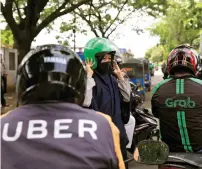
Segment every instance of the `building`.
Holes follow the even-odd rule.
[[[0,56],[5,66],[5,71],[7,75],[7,91],[13,91],[15,90],[15,86],[14,82],[16,75],[16,73],[18,65],[18,57],[17,59],[18,54],[17,49],[13,49],[12,47],[7,45],[1,44],[0,51]]]
[[[123,48],[120,48],[121,56],[123,60],[123,62],[126,62],[130,59],[134,58],[134,54],[132,53],[130,49],[127,50]]]

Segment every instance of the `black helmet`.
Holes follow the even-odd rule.
[[[86,86],[86,72],[83,65],[81,59],[73,51],[66,47],[59,45],[42,45],[44,46],[39,46],[29,52],[23,59],[18,69],[17,74],[17,82],[16,86],[18,101],[19,104],[40,103],[44,102],[53,102],[58,101],[74,103],[81,105],[83,103]]]

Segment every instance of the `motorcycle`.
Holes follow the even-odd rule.
[[[140,163],[147,164],[153,164],[158,165],[158,169],[202,169],[202,153],[178,153],[170,152],[169,154],[169,149],[167,145],[164,142],[151,140],[149,139],[150,140],[141,141],[138,143],[134,152],[134,157],[135,161]],[[124,162],[129,162],[133,160],[132,158],[127,160]],[[135,151],[138,149],[138,152]],[[137,154],[140,153],[141,151],[141,154]]]
[[[147,109],[143,108],[142,107],[143,102],[140,96],[135,93],[138,89],[138,87],[135,87],[132,93],[132,99],[131,115],[135,118],[136,122],[135,128],[134,130],[133,139],[131,147],[131,148],[126,149],[131,153],[133,153],[137,144],[141,141],[146,140],[151,140],[156,138],[156,140],[159,140],[159,130],[157,129],[158,123],[156,119]]]
[[[140,96],[141,100],[141,101],[136,104],[143,103],[144,100],[138,86],[133,83],[134,82],[130,82],[130,84],[132,92],[132,97],[135,97],[135,95]]]
[[[147,140],[154,140],[156,137],[156,140],[159,140],[159,130],[157,128],[158,123],[157,121],[152,114],[151,115],[147,109],[143,109],[143,110],[137,108],[134,113],[133,111],[132,114],[133,116],[136,120],[136,124],[133,137],[133,141],[130,149],[127,150],[131,153],[135,151],[134,150],[136,146],[140,141]]]
[[[159,165],[159,169],[202,169],[202,154],[198,153],[191,153],[193,154],[187,153],[170,153],[168,157],[168,159],[165,164]]]

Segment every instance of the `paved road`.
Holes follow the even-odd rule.
[[[129,169],[157,169],[157,166],[153,166],[147,165],[139,164],[134,161],[130,163],[129,164]],[[160,70],[155,72],[155,76],[152,77],[152,88],[158,83],[163,80],[163,75],[160,69],[158,69]],[[148,109],[151,109],[151,92],[148,92],[146,98],[146,100],[144,104],[144,107]]]

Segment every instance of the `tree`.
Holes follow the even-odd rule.
[[[137,9],[142,9],[146,12],[151,16],[156,17],[154,18],[165,15],[166,11],[166,10],[169,6],[169,0],[136,0],[135,2],[135,6],[133,6]]]
[[[202,30],[202,4],[200,1],[194,0],[182,0],[174,1],[176,0],[171,0],[170,2],[170,6],[167,10],[166,14],[159,23],[155,24],[154,24],[152,28],[150,28],[151,35],[160,37],[160,44],[163,45],[166,52],[167,55],[172,49],[178,45],[187,43],[197,48],[195,49],[198,49],[199,45],[199,40],[200,34]],[[164,58],[168,57],[165,54]]]
[[[73,24],[75,27],[76,31],[80,32],[85,33],[87,32],[86,27],[87,27],[93,32],[96,37],[100,37],[109,38],[117,29],[120,25],[125,24],[128,20],[132,18],[135,12],[139,13],[140,17],[144,13],[142,12],[146,12],[153,16],[159,16],[160,14],[164,14],[165,12],[167,1],[157,0],[155,2],[151,0],[143,0],[145,1],[139,0],[136,1],[132,0],[100,0],[98,4],[92,0],[90,4],[87,6],[82,6],[74,10],[73,14],[76,19],[76,23],[75,25],[75,20],[69,23],[65,22],[64,21],[61,25],[61,33],[66,32],[73,29]],[[141,33],[142,31],[137,25],[135,20],[133,20],[134,25],[133,23],[132,29],[138,33]],[[85,10],[88,9],[90,10]]]
[[[65,46],[69,46],[69,41],[66,39],[69,39],[71,35],[70,34],[69,38],[65,37],[61,37],[57,35],[56,38],[58,43]]]
[[[133,6],[132,6],[134,2],[130,4],[129,0],[120,0],[108,1],[108,2],[103,0],[102,3],[94,4],[92,3],[90,7],[91,7],[89,11],[82,9],[82,7],[79,8],[74,11],[77,16],[81,17],[83,21],[85,21],[95,35],[96,37],[100,37],[109,38],[110,35],[116,30],[118,26],[126,22],[130,17],[136,10]],[[141,31],[137,28],[136,27],[137,31]]]
[[[155,46],[149,49],[145,54],[145,58],[150,60],[154,62],[158,62],[163,61],[164,57],[166,54],[163,46],[162,45],[158,45],[156,46]]]
[[[147,50],[145,54],[145,58],[150,60],[151,59],[151,55],[152,51],[153,50],[155,46]]]
[[[156,46],[152,52],[151,55],[151,60],[154,62],[158,62],[163,61],[164,51],[163,47],[159,45],[160,46]]]
[[[76,0],[72,1],[68,0],[6,0],[4,5],[1,1],[1,10],[4,17],[13,35],[16,47],[18,50],[19,54],[18,59],[18,63],[22,60],[26,53],[30,50],[31,44],[34,39],[41,31],[43,29],[48,26],[57,18],[61,16],[71,12],[77,8],[82,5],[90,2],[92,0]]]
[[[13,35],[10,29],[4,29],[6,30],[2,30],[1,33],[1,39],[2,43],[9,46],[13,46],[14,42],[13,39]]]

